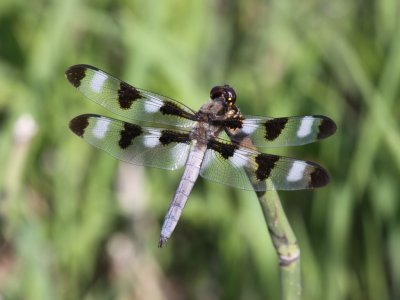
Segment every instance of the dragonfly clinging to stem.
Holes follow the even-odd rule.
[[[148,122],[157,126],[148,127],[95,114],[83,114],[70,120],[70,130],[94,146],[109,153],[118,159],[134,164],[173,170],[186,166],[184,172],[164,220],[160,236],[159,247],[165,245],[175,228],[191,191],[198,176],[236,188],[255,191],[260,193],[270,190],[295,190],[315,188],[327,185],[329,181],[329,176],[326,170],[317,163],[259,152],[259,148],[303,145],[331,136],[336,130],[336,125],[329,117],[317,115],[274,118],[258,116],[244,116],[236,105],[236,94],[233,88],[227,85],[217,86],[211,89],[209,101],[196,111],[175,100],[138,88],[116,78],[93,66],[80,64],[67,69],[66,76],[70,83],[90,99],[116,114],[128,120]]]

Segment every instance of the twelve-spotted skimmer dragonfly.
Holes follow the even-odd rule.
[[[244,116],[235,104],[236,92],[228,85],[212,87],[210,94],[210,101],[202,106],[197,112],[174,100],[130,85],[93,66],[87,65],[73,65],[66,72],[66,76],[70,83],[90,99],[116,114],[129,120],[143,121],[158,125],[155,127],[145,127],[135,124],[94,114],[79,115],[70,121],[70,129],[89,143],[109,153],[120,160],[135,164],[173,170],[186,166],[182,177],[164,220],[160,236],[159,247],[163,246],[172,234],[196,180],[199,176],[240,189],[255,190],[259,196],[267,190],[294,190],[314,188],[324,186],[329,183],[329,175],[321,166],[313,162],[293,159],[275,155],[260,153],[255,149],[262,147],[292,146],[306,144],[332,135],[336,130],[336,124],[326,116],[306,116],[275,118],[251,116]]]

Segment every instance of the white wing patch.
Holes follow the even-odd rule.
[[[97,93],[100,93],[104,84],[108,77],[106,74],[99,72],[95,72],[91,80],[90,84],[91,90]]]
[[[149,99],[150,97],[151,101],[148,101],[144,102],[144,108],[145,112],[150,113],[154,113],[158,111],[159,109],[163,104],[159,99],[149,94]]]
[[[307,136],[312,133],[312,127],[314,120],[314,119],[309,117],[306,117],[302,118],[300,126],[297,132],[297,137],[302,138]]]
[[[148,135],[144,135],[143,140],[144,146],[148,148],[153,148],[160,144],[160,140],[159,139],[161,136],[161,132],[157,130],[149,130],[149,134]]]
[[[175,170],[181,167],[186,163],[188,156],[189,151],[188,150],[190,146],[191,145],[185,144],[179,144],[172,148],[171,151],[171,157],[174,159],[175,163],[171,169],[171,170]]]
[[[236,149],[234,152],[233,156],[228,159],[237,167],[243,167],[247,165],[247,161],[246,157],[245,152],[240,149]]]
[[[207,150],[204,157],[201,165],[201,169],[204,170],[208,168],[214,157],[213,152],[212,150]]]
[[[251,122],[251,120],[245,120],[245,121],[242,128],[241,127],[241,131],[248,135],[250,135],[257,129],[258,125],[254,123]]]
[[[93,135],[98,139],[103,139],[105,136],[108,130],[108,127],[110,123],[110,120],[106,118],[98,118],[93,129]]]
[[[292,166],[286,178],[288,182],[295,182],[300,180],[303,178],[305,169],[306,169],[306,165],[304,162],[298,161],[294,161]]]

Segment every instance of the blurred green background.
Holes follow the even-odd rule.
[[[84,113],[111,114],[88,100],[71,87],[63,75],[66,67],[79,63],[93,64],[136,86],[175,98],[196,109],[208,99],[209,90],[214,85],[228,83],[236,89],[239,106],[244,114],[275,116],[320,114],[329,116],[337,122],[338,132],[326,141],[297,148],[274,149],[270,152],[321,162],[330,172],[333,180],[328,187],[313,191],[281,192],[280,196],[301,248],[304,299],[400,299],[400,209],[399,205],[400,145],[399,119],[400,55],[400,4],[399,0],[361,1],[273,0],[195,1],[173,0],[66,1],[56,0],[39,1],[1,0],[0,8],[0,299],[278,299],[280,294],[278,262],[255,193],[236,190],[199,179],[174,234],[164,249],[157,248],[160,226],[182,172],[170,172],[121,164],[110,156],[88,145],[69,131],[68,122],[74,116]]]

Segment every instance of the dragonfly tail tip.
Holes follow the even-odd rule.
[[[161,236],[160,237],[158,247],[161,248],[165,245],[168,239],[167,237]]]

